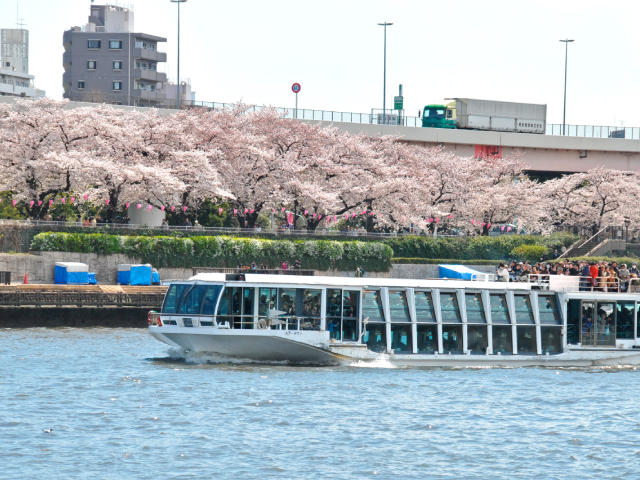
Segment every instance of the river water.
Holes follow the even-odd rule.
[[[387,361],[338,367],[313,368],[205,363],[185,360],[142,330],[78,329],[0,330],[0,479],[56,479],[85,478],[115,479],[204,478],[229,479],[353,479],[360,478],[423,479],[550,478],[565,479],[640,478],[640,372],[634,370],[486,369],[438,369],[394,368]]]

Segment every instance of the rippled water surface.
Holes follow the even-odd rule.
[[[0,479],[130,478],[303,479],[391,478],[396,479],[533,478],[640,478],[640,372],[634,370],[444,369],[398,369],[386,364],[317,368],[192,363],[172,356],[171,350],[141,330],[75,329],[0,330]]]

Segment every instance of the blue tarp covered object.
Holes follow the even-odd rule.
[[[439,278],[456,279],[468,280],[481,279],[486,279],[487,274],[470,268],[464,265],[449,264],[439,265]]]
[[[131,265],[130,274],[129,285],[151,285],[152,281],[152,269],[151,265],[147,264],[145,265]]]
[[[56,262],[54,272],[54,284],[89,284],[88,266],[85,263],[71,262]]]

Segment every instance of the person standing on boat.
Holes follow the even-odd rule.
[[[509,272],[504,263],[500,263],[498,268],[496,272],[497,280],[498,281],[505,282],[509,282]]]

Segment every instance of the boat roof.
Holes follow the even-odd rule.
[[[531,283],[515,283],[438,279],[405,279],[382,277],[354,277],[283,275],[255,274],[248,273],[244,274],[244,280],[228,279],[225,273],[199,273],[184,282],[221,282],[233,284],[239,283],[318,286],[338,286],[362,288],[373,287],[420,288],[465,289],[521,290],[531,290]]]

